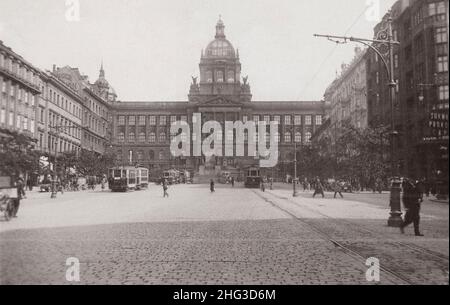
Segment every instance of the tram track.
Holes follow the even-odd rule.
[[[289,198],[279,196],[271,192],[267,192],[271,195],[279,199],[286,200],[293,204],[297,206],[308,210],[309,211],[317,214],[336,223],[344,223],[353,226],[358,227],[358,229],[362,231],[389,239],[391,238],[391,236],[369,229],[358,224],[344,219],[339,219],[339,220],[321,212],[313,209],[305,205],[302,205],[295,201]],[[421,254],[427,255],[438,259],[444,261],[448,264],[449,262],[449,258],[442,254],[422,247],[417,245],[408,244],[401,241],[395,241],[395,244],[408,248]]]
[[[252,190],[254,194],[292,218],[302,223],[313,232],[317,234],[326,241],[331,243],[341,251],[367,268],[366,264],[366,260],[368,257],[359,251],[352,248],[339,241],[326,231],[298,216],[293,212],[281,206],[269,198],[254,190]],[[338,221],[334,218],[315,210],[297,203],[288,198],[279,196],[269,192],[267,193],[280,200],[285,200],[298,207],[305,208],[310,212],[315,213],[326,219],[342,224],[343,223],[357,226],[361,231],[361,229],[367,233],[379,235],[379,233],[363,227],[357,224],[344,220],[340,220]],[[389,275],[391,279],[390,281],[396,284],[414,285],[418,283],[412,281],[406,276],[397,271],[383,265],[380,265],[380,271],[383,271],[385,275]],[[397,244],[418,252],[436,257],[439,259],[448,261],[448,258],[434,253],[429,252],[419,246],[414,246],[399,242]]]

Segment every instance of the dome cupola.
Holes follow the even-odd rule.
[[[216,32],[215,39],[211,42],[210,42],[205,50],[204,55],[205,57],[214,58],[220,57],[231,58],[235,58],[235,50],[231,43],[227,40],[224,31],[225,27],[223,22],[220,17],[216,25]]]

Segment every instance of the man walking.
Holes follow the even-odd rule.
[[[314,184],[314,192],[313,197],[314,199],[317,194],[321,194],[323,199],[325,197],[324,194],[323,186],[319,178],[317,178]]]
[[[233,176],[232,178],[231,176],[231,184],[234,189],[234,187],[235,181]]]
[[[11,213],[11,217],[17,218],[18,209],[19,211],[20,202],[24,197],[25,199],[25,192],[24,188],[25,188],[24,182],[22,177],[19,177],[16,183],[17,193],[17,198],[13,200],[12,210]]]
[[[162,185],[164,194],[163,192],[163,195],[164,199],[165,197],[169,197],[169,195],[167,191],[168,189],[168,187],[166,179],[164,179]]]
[[[215,192],[215,184],[213,179],[211,179],[210,184],[210,192],[213,193]]]
[[[415,236],[424,236],[420,231],[419,227],[420,221],[420,197],[419,192],[415,183],[409,179],[405,179],[403,183],[403,201],[404,205],[407,210],[405,216],[404,221],[400,228],[401,233],[404,234],[404,228],[413,223],[414,225]]]
[[[335,200],[338,193],[342,199],[343,198],[344,198],[342,194],[342,186],[340,181],[336,181],[333,183],[334,195]]]

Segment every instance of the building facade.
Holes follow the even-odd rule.
[[[398,2],[392,7],[393,27],[393,38],[401,43],[394,48],[394,78],[397,83],[394,100],[394,108],[395,128],[399,133],[397,151],[398,166],[401,174],[417,178],[425,177],[431,180],[436,178],[438,174],[444,172],[444,176],[448,176],[448,104],[449,100],[448,69],[448,2],[433,0],[403,0]],[[367,59],[368,76],[367,76],[369,120],[369,125],[390,125],[390,113],[388,81],[382,62],[374,54]],[[387,26],[387,15],[382,22],[375,27],[375,35]]]
[[[39,75],[40,71],[0,41],[0,128],[12,131],[23,133],[33,138],[36,138],[36,114],[38,102],[38,95],[42,92],[39,83]]]
[[[224,22],[220,19],[216,26],[216,33],[214,38],[201,53],[199,68],[200,77],[192,79],[187,102],[114,102],[111,107],[112,127],[112,148],[118,156],[117,165],[126,164],[138,164],[151,168],[154,175],[159,175],[161,171],[171,168],[187,169],[201,175],[217,174],[223,171],[242,172],[246,167],[259,164],[255,157],[230,157],[216,156],[212,158],[190,156],[174,158],[170,151],[170,140],[175,135],[170,134],[171,122],[184,121],[192,127],[192,118],[194,113],[201,113],[202,122],[213,120],[219,122],[224,130],[225,121],[276,121],[280,124],[276,136],[279,146],[279,161],[277,167],[271,171],[281,177],[293,171],[294,142],[299,145],[308,145],[312,135],[322,123],[322,119],[326,112],[326,104],[322,101],[303,102],[281,101],[260,102],[252,100],[251,88],[247,77],[243,77],[241,83],[241,66],[238,50],[226,39]],[[267,131],[259,131],[257,136],[265,136]],[[230,135],[222,134],[221,139]]]
[[[327,122],[327,129],[323,128],[319,129],[315,137],[319,137],[319,133],[321,134],[325,133],[332,140],[339,136],[337,131],[344,125],[350,125],[354,127],[362,129],[368,127],[368,118],[366,77],[367,73],[366,68],[366,57],[369,51],[356,47],[355,50],[355,56],[350,64],[342,64],[341,69],[341,73],[326,90],[324,94],[324,98],[330,105],[330,111],[327,118],[330,122]]]

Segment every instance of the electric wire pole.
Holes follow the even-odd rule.
[[[358,38],[346,36],[324,35],[314,34],[314,37],[323,37],[338,44],[344,44],[350,42],[355,42],[363,44],[376,53],[382,61],[386,71],[388,79],[390,111],[390,146],[391,176],[390,199],[390,216],[388,220],[388,226],[395,227],[399,227],[403,224],[400,200],[401,184],[401,180],[399,176],[398,169],[396,147],[398,132],[396,129],[395,120],[395,110],[394,101],[396,82],[394,79],[394,61],[393,46],[401,44],[399,42],[394,40],[392,26],[392,16],[390,12],[389,15],[386,28],[378,32],[375,39]],[[383,45],[388,46],[388,53],[383,55],[381,47]],[[379,46],[375,48],[374,44],[378,44]]]

